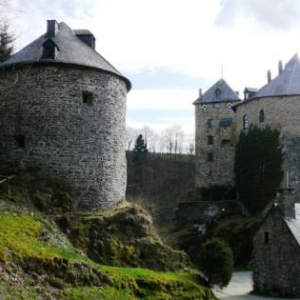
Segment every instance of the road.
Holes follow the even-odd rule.
[[[214,289],[213,291],[214,293],[219,299],[224,300],[282,300],[284,298],[265,297],[260,296],[256,296],[249,294],[251,292],[252,288],[252,272],[234,272],[231,280],[228,286],[222,290]]]

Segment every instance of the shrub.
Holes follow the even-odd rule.
[[[209,286],[216,285],[223,287],[227,286],[231,278],[233,270],[233,254],[231,248],[223,240],[216,238],[207,241],[201,246],[199,260],[199,265],[204,275],[206,276]]]

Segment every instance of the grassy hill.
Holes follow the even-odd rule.
[[[58,178],[44,173],[35,171],[22,174],[14,178],[8,187],[5,182],[0,187],[0,298],[5,299],[121,299],[215,299],[210,290],[203,286],[199,277],[195,273],[185,254],[165,246],[156,234],[151,222],[151,218],[140,208],[132,204],[124,203],[104,212],[93,214],[74,209],[71,194]]]

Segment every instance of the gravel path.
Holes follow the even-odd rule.
[[[280,298],[256,296],[249,294],[251,292],[252,288],[252,273],[250,272],[234,272],[231,280],[228,286],[222,290],[216,289],[213,290],[214,293],[219,299],[224,300],[259,300],[257,299],[264,300],[277,300],[281,299],[282,300],[284,298]]]

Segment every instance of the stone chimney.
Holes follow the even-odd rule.
[[[271,82],[272,78],[271,80],[271,72],[269,69],[267,72],[267,77],[268,83]]]
[[[48,38],[55,37],[58,30],[58,22],[57,24],[56,20],[47,20],[47,31],[46,35]]]
[[[279,75],[282,73],[283,69],[283,65],[282,60],[279,60],[278,65],[278,71]]]
[[[199,88],[199,98],[202,98],[202,88]]]

